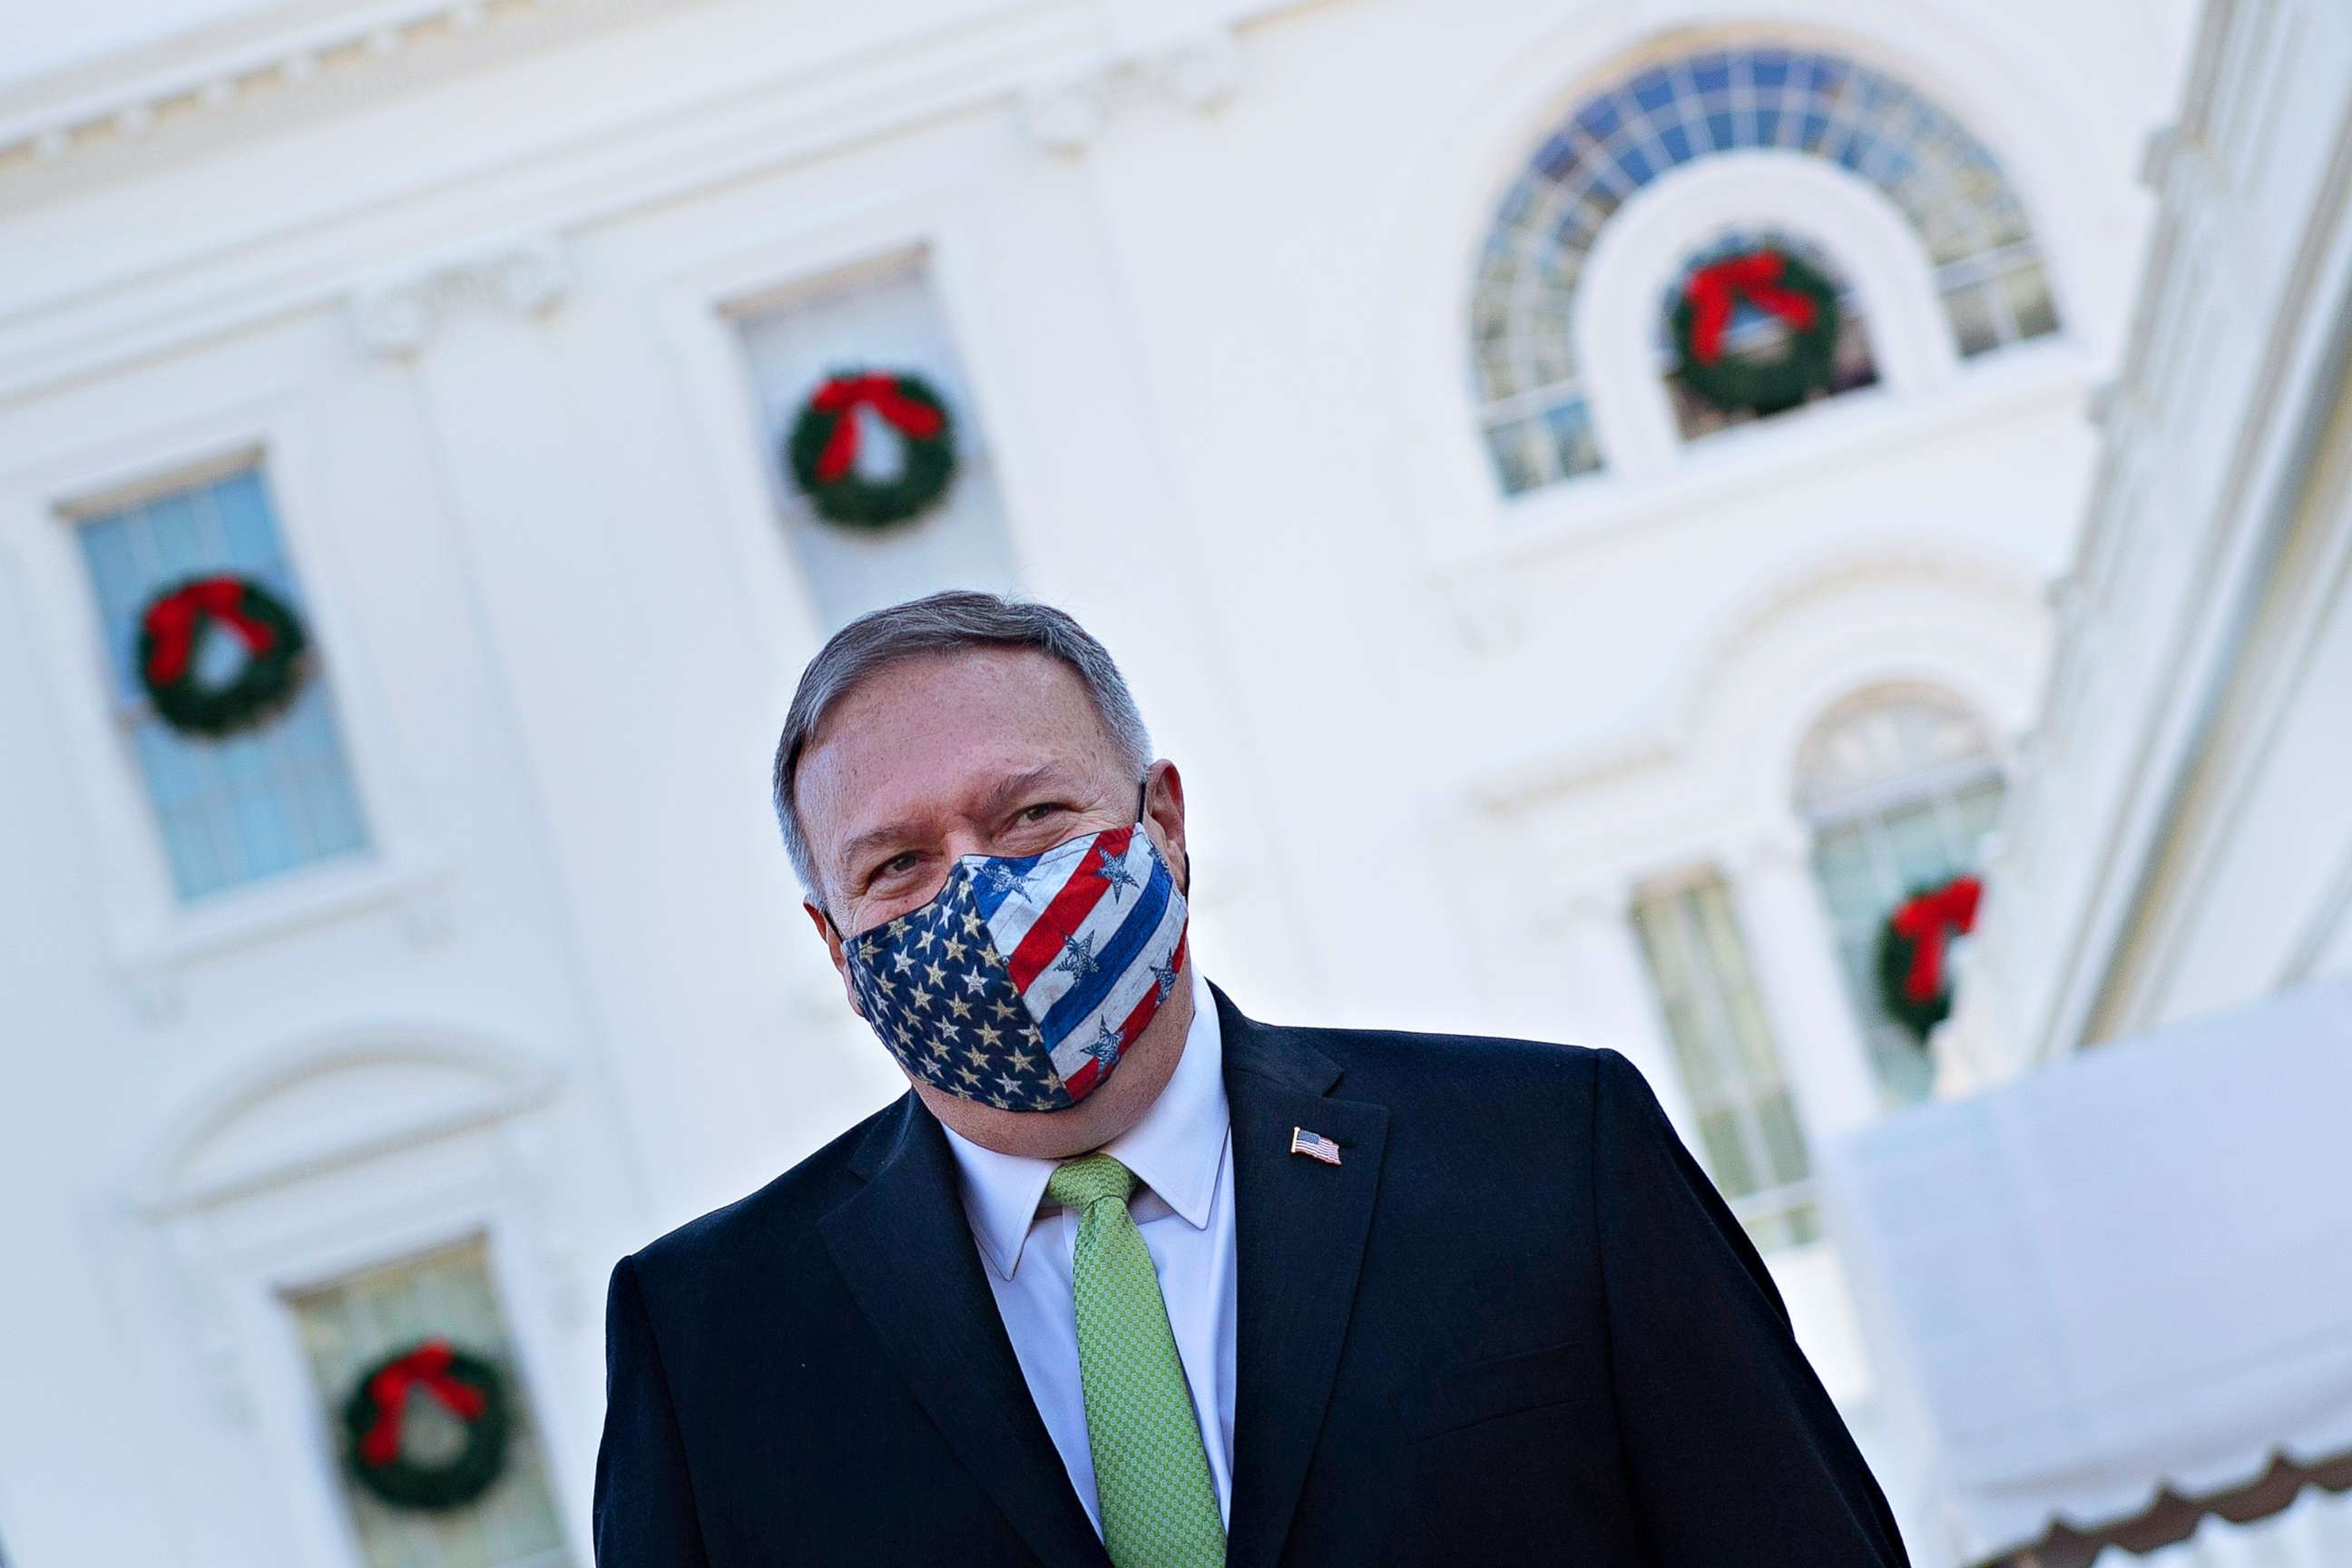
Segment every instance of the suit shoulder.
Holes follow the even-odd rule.
[[[814,1236],[818,1220],[857,1185],[850,1166],[859,1149],[877,1125],[902,1113],[904,1098],[875,1111],[754,1191],[672,1228],[630,1254],[641,1274],[663,1277],[705,1272],[730,1258],[797,1237]]]
[[[1614,1049],[1514,1037],[1429,1031],[1311,1027],[1295,1032],[1345,1068],[1360,1072],[1386,1072],[1466,1074],[1484,1081],[1516,1079],[1587,1084],[1612,1064],[1630,1068],[1630,1064]]]
[[[1517,1037],[1425,1031],[1338,1028],[1299,1028],[1284,1031],[1336,1063],[1343,1075],[1335,1092],[1344,1096],[1381,1100],[1395,1105],[1453,1106],[1483,1118],[1522,1108],[1551,1119],[1600,1124],[1656,1113],[1657,1100],[1641,1069],[1617,1049]]]

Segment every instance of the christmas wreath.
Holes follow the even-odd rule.
[[[250,579],[227,574],[184,580],[155,595],[141,613],[136,663],[142,686],[162,718],[178,731],[218,736],[251,722],[289,700],[299,685],[308,639],[292,609]],[[210,688],[198,682],[193,668],[194,650],[205,626],[227,626],[245,644],[248,656],[234,679]]]
[[[1831,384],[1839,327],[1836,287],[1823,273],[1782,249],[1768,247],[1728,257],[1700,268],[1688,278],[1671,314],[1678,377],[1691,393],[1719,408],[1767,415],[1792,408]],[[1791,336],[1785,353],[1771,359],[1726,356],[1723,339],[1739,300],[1750,306],[1788,323]]]
[[[1921,1041],[1951,1012],[1952,990],[1945,962],[1950,938],[1972,931],[1981,893],[1980,880],[1962,874],[1939,884],[1916,888],[1888,916],[1880,931],[1877,965],[1882,1002],[1887,1012]]]
[[[852,526],[880,528],[915,517],[938,501],[952,480],[956,462],[951,421],[938,393],[919,376],[862,369],[835,374],[817,387],[803,403],[786,440],[785,456],[797,483],[822,516]],[[900,437],[901,458],[898,472],[888,479],[872,479],[856,473],[860,408],[868,409]]]
[[[362,1373],[343,1405],[349,1466],[355,1479],[381,1500],[396,1507],[430,1510],[450,1510],[468,1503],[485,1492],[503,1471],[511,1420],[500,1376],[493,1364],[437,1338],[419,1342],[374,1364]],[[411,1394],[422,1392],[465,1423],[465,1442],[454,1457],[425,1463],[404,1454],[403,1430]]]

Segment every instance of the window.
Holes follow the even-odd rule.
[[[1760,1249],[1813,1241],[1821,1234],[1808,1158],[1780,1058],[1753,981],[1744,943],[1722,878],[1711,873],[1697,881],[1647,892],[1636,901],[1633,918],[1661,1005],[1709,1173]]]
[[[1885,918],[1912,889],[1976,868],[1982,839],[1998,817],[2004,785],[1981,725],[1958,701],[1929,689],[1876,688],[1840,703],[1818,724],[1799,751],[1798,804],[1813,826],[1813,864],[1836,933],[1840,963],[1867,1038],[1882,1100],[1892,1107],[1925,1099],[1932,1088],[1933,1063],[1921,1043],[1883,1007],[1875,963],[1879,933]]]
[[[1797,152],[1833,163],[1889,197],[1922,238],[1959,353],[1969,357],[2057,330],[2056,311],[2021,204],[1987,149],[1948,115],[1890,77],[1826,54],[1773,47],[1718,47],[1643,64],[1582,102],[1541,145],[1503,198],[1479,258],[1471,307],[1472,381],[1480,423],[1505,490],[1516,494],[1600,468],[1570,321],[1581,268],[1602,226],[1633,193],[1675,165],[1727,152],[1762,148]]]
[[[845,279],[744,320],[740,328],[768,440],[764,458],[784,536],[817,616],[828,633],[866,610],[950,586],[1009,591],[1017,585],[1015,557],[990,451],[925,268],[911,258]],[[856,367],[918,374],[939,391],[953,421],[958,468],[941,502],[917,518],[872,531],[826,521],[807,504],[780,456],[787,434],[807,395],[832,373]],[[885,473],[895,469],[900,450],[898,434],[867,410],[859,410],[858,464]]]
[[[248,465],[132,504],[83,517],[76,528],[95,597],[117,724],[143,776],[177,893],[184,901],[367,848],[368,837],[327,685],[313,670],[286,710],[256,726],[219,738],[182,733],[156,715],[139,681],[135,666],[140,613],[154,594],[188,575],[224,571],[251,576],[301,614],[302,595],[280,543],[263,473]],[[209,627],[198,641],[193,663],[197,679],[213,685],[232,678],[245,654],[236,637]]]
[[[1878,378],[1868,343],[1860,297],[1832,260],[1817,247],[1785,234],[1734,231],[1724,235],[1689,258],[1660,297],[1656,319],[1657,373],[1666,386],[1680,435],[1686,440],[1756,419],[1754,413],[1727,410],[1690,394],[1674,375],[1676,361],[1670,317],[1692,273],[1725,257],[1770,245],[1811,265],[1837,285],[1839,327],[1829,386],[1819,395],[1832,396],[1874,384]],[[1785,353],[1790,330],[1783,321],[1743,301],[1738,304],[1724,334],[1723,352],[1726,360],[1776,359]]]
[[[559,1568],[568,1562],[523,1378],[511,1352],[488,1272],[485,1244],[478,1238],[293,1296],[289,1303],[320,1402],[321,1430],[338,1446],[343,1441],[342,1405],[360,1374],[383,1358],[435,1336],[499,1365],[512,1416],[504,1470],[475,1503],[445,1515],[391,1508],[349,1479],[339,1449],[335,1463],[363,1561],[372,1568]],[[404,1410],[404,1448],[421,1453],[461,1441],[457,1419],[428,1397],[414,1394]]]

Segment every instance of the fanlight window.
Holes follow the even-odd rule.
[[[1580,104],[1542,144],[1503,199],[1479,260],[1472,303],[1472,375],[1481,426],[1506,490],[1521,492],[1601,467],[1571,328],[1574,296],[1587,255],[1614,211],[1651,180],[1685,163],[1729,151],[1781,149],[1829,160],[1887,195],[1920,237],[1959,353],[1969,357],[2056,330],[2048,282],[2021,205],[1989,151],[1946,112],[1885,74],[1826,54],[1780,47],[1748,47],[1705,50],[1641,66]]]

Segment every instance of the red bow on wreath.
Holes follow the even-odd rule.
[[[370,1465],[389,1465],[398,1457],[404,1407],[411,1390],[422,1386],[457,1416],[469,1420],[480,1415],[488,1406],[483,1392],[449,1375],[453,1351],[446,1341],[436,1339],[381,1369],[369,1382],[369,1394],[378,1411],[374,1422],[360,1443],[361,1455]]]
[[[243,584],[233,575],[221,575],[197,581],[151,605],[142,623],[153,640],[146,674],[149,680],[163,686],[177,681],[188,663],[200,617],[207,616],[234,628],[253,654],[264,653],[275,640],[272,626],[245,612]]]
[[[812,409],[837,417],[814,465],[816,479],[828,484],[849,472],[858,447],[858,427],[853,413],[860,405],[867,406],[898,432],[919,440],[939,435],[944,426],[943,416],[938,409],[907,397],[898,389],[896,377],[879,372],[832,379],[818,388],[809,400]]]
[[[1692,306],[1691,354],[1701,363],[1711,363],[1720,356],[1723,334],[1732,316],[1736,297],[1743,297],[1759,309],[1783,319],[1801,332],[1814,325],[1815,301],[1803,293],[1782,286],[1783,258],[1776,251],[1763,250],[1738,256],[1709,265],[1694,273],[1685,285],[1685,294]]]
[[[1937,996],[1944,988],[1943,963],[1948,935],[1972,931],[1981,890],[1980,879],[1964,875],[1931,892],[1922,894],[1901,906],[1890,919],[1895,931],[1914,945],[1910,963],[1902,984],[1905,996],[1912,1002],[1925,1004]]]

